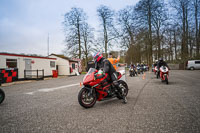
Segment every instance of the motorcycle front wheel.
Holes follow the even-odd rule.
[[[166,74],[165,76],[165,81],[167,85],[168,83],[168,79]]]
[[[85,108],[90,108],[94,106],[96,102],[97,99],[96,94],[92,94],[88,95],[90,92],[88,89],[84,88],[82,88],[79,93],[78,96],[78,101],[81,106]]]
[[[4,101],[5,97],[5,95],[4,91],[0,89],[0,104]]]

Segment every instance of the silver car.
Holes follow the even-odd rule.
[[[193,70],[197,69],[200,69],[200,60],[189,60],[187,63],[187,69]]]

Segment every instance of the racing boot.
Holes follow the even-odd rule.
[[[127,103],[127,99],[126,96],[123,96],[123,103],[126,104]]]

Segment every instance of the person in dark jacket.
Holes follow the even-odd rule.
[[[158,73],[156,74],[160,75],[160,67],[162,66],[166,66],[169,70],[169,67],[165,61],[164,62],[163,58],[159,58],[158,63],[157,61],[157,65]]]
[[[109,60],[105,59],[101,53],[99,52],[97,53],[93,56],[93,58],[95,62],[95,69],[99,70],[102,69],[104,73],[108,73],[110,77],[112,82],[113,82],[114,86],[116,86],[116,88],[120,88],[119,85],[118,80],[117,82],[118,78],[117,73],[115,69],[112,64],[111,64]],[[126,103],[127,101],[126,97],[123,97],[124,102]]]
[[[164,62],[163,58],[159,58],[159,60],[157,64],[158,71],[161,66],[165,66],[169,68],[169,67],[165,61]]]

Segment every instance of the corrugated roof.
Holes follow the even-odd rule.
[[[31,55],[19,54],[11,53],[0,53],[0,55],[9,56],[16,56],[21,57],[34,58],[47,59],[57,60],[56,59],[56,58],[42,57],[43,56]]]
[[[74,60],[73,60],[68,57],[64,56],[65,55],[52,54],[50,54],[58,57],[59,57],[63,59],[68,60],[71,62],[79,62]]]

